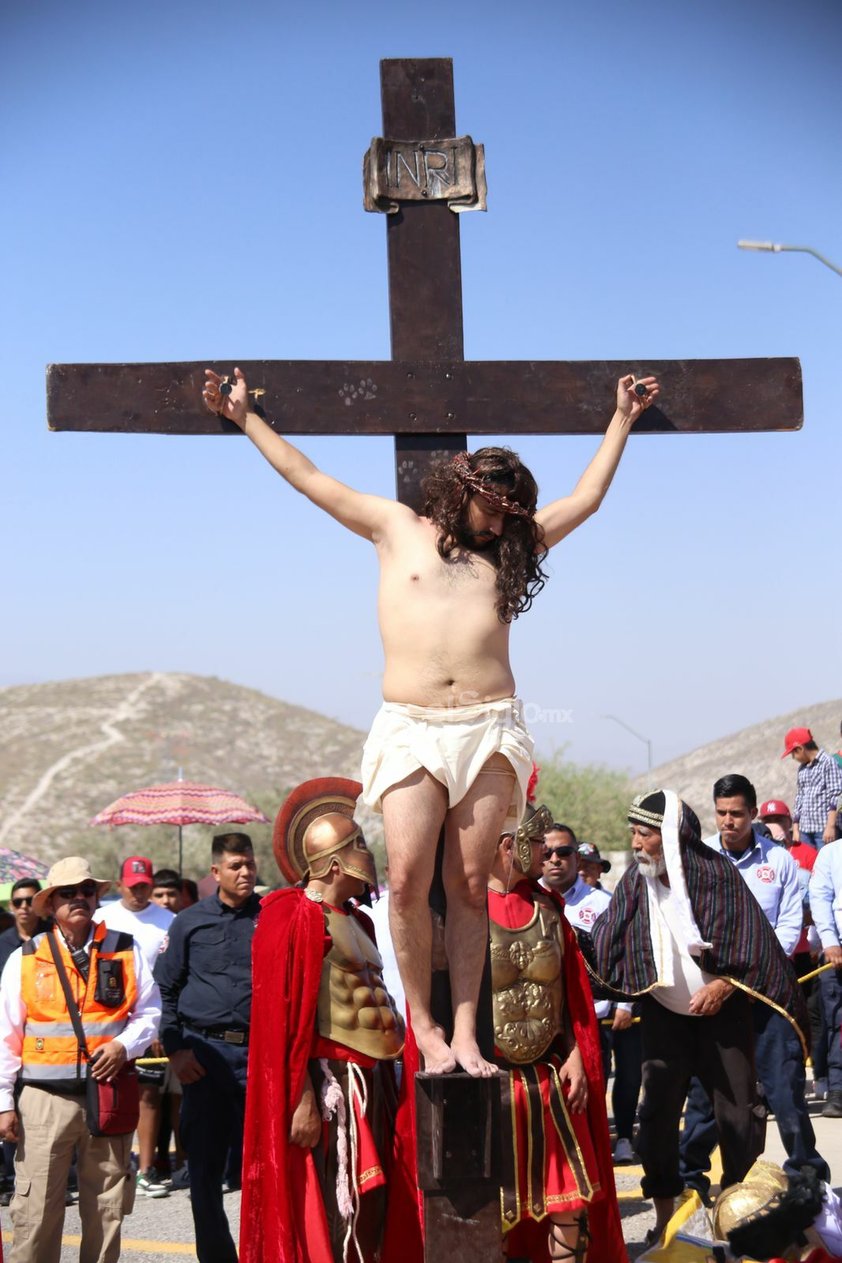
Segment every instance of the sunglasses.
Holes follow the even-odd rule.
[[[16,909],[18,909],[32,905],[34,896],[30,896],[26,897],[16,897],[11,899],[12,906]]]
[[[58,887],[55,892],[60,898],[68,900],[74,897],[77,893],[86,898],[90,898],[98,893],[98,887],[95,881],[88,880],[76,885]]]
[[[554,857],[568,857],[574,853],[575,849],[573,846],[563,846],[559,846],[549,847],[544,850],[543,856],[544,860],[548,860]]]

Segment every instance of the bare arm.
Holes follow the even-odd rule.
[[[291,486],[350,530],[374,542],[381,536],[390,517],[413,512],[393,500],[358,492],[319,470],[307,456],[277,433],[260,417],[250,409],[246,381],[240,369],[235,368],[230,394],[221,393],[220,386],[224,379],[212,370],[205,370],[206,380],[203,397],[209,410],[238,425],[271,465]]]
[[[617,388],[617,406],[598,451],[582,475],[571,495],[554,501],[537,512],[536,519],[543,527],[545,547],[551,548],[593,514],[600,506],[612,481],[633,425],[643,410],[657,398],[660,388],[654,377],[641,378],[638,384],[630,373],[619,380]],[[646,385],[647,393],[643,398],[633,390],[636,384]]]

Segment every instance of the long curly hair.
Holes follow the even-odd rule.
[[[492,488],[529,511],[529,516],[507,514],[502,535],[482,551],[496,567],[497,613],[501,622],[509,623],[530,608],[535,597],[545,585],[548,576],[542,567],[544,532],[533,516],[537,505],[538,487],[533,476],[511,449],[503,447],[485,447],[469,455],[470,471]],[[431,466],[423,482],[424,514],[438,527],[437,550],[445,560],[457,549],[477,550],[467,530],[467,507],[474,492],[464,482],[450,458],[445,458]]]

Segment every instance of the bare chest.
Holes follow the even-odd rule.
[[[405,540],[402,547],[393,551],[382,559],[383,582],[387,587],[402,589],[407,595],[416,594],[429,598],[463,594],[476,598],[487,592],[490,601],[496,590],[496,567],[480,554],[464,550],[456,550],[447,557],[440,556],[437,550],[434,536],[426,531]]]

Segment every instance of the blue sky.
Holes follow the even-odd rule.
[[[842,10],[835,0],[712,2],[455,4],[310,3],[49,3],[7,7],[2,20],[2,164],[4,457],[2,685],[147,669],[217,674],[365,728],[377,704],[381,658],[374,614],[375,568],[371,550],[289,492],[243,440],[48,434],[43,376],[47,362],[201,360],[227,367],[244,358],[389,358],[384,219],[362,212],[360,159],[380,124],[378,59],[385,56],[453,56],[459,130],[486,144],[490,212],[461,217],[466,357],[641,359],[800,355],[805,381],[805,429],[797,434],[634,437],[602,512],[553,554],[551,583],[513,633],[513,662],[542,749],[641,770],[645,748],[603,715],[616,714],[652,740],[657,762],[771,715],[839,695],[840,359],[842,280],[806,255],[747,255],[734,247],[741,236],[810,245],[842,264],[842,79],[838,73]],[[390,440],[315,438],[301,444],[316,461],[361,489],[393,494]],[[595,448],[593,439],[525,437],[516,443],[549,499],[570,489]]]

